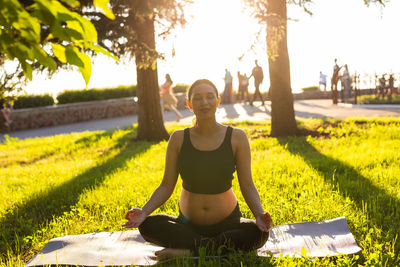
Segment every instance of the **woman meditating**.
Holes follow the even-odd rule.
[[[273,224],[270,214],[263,210],[258,192],[252,180],[250,147],[245,131],[220,124],[216,120],[215,113],[220,101],[217,90],[214,84],[208,80],[198,80],[189,88],[187,104],[196,116],[195,126],[174,132],[171,136],[167,147],[164,176],[161,183],[144,206],[140,208],[133,208],[128,211],[125,217],[128,221],[123,226],[127,228],[138,228],[145,240],[166,248],[155,253],[159,259],[177,256],[198,255],[200,247],[205,247],[208,255],[216,253],[216,248],[221,248],[220,252],[225,253],[232,249],[246,251],[254,250],[264,245],[268,238],[270,230]],[[169,199],[174,190],[179,173],[182,179],[182,188],[179,204],[179,217],[164,215],[149,215]],[[243,218],[235,195],[232,189],[232,180],[236,169],[241,192],[256,220],[247,219]]]

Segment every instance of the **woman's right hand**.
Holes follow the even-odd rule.
[[[122,226],[126,228],[136,228],[145,220],[147,216],[143,211],[141,208],[132,208],[126,213],[125,218],[126,219],[129,221],[125,223]]]

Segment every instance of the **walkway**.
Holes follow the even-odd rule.
[[[294,102],[296,118],[332,118],[343,119],[349,117],[374,117],[391,116],[400,117],[400,105],[394,105],[389,107],[385,106],[381,108],[368,108],[364,106],[355,108],[350,105],[340,105],[336,106],[332,104],[331,100],[300,100]],[[90,121],[44,128],[27,130],[14,132],[7,134],[11,137],[22,139],[37,137],[41,137],[74,132],[95,131],[109,129],[117,129],[137,123],[137,115],[107,119]],[[255,102],[253,106],[241,104],[225,104],[220,106],[217,111],[217,120],[221,122],[229,120],[241,121],[245,120],[260,121],[270,119],[271,103],[269,102],[263,107],[260,102]],[[193,116],[189,110],[180,111],[184,117],[180,123],[185,124],[191,124]],[[164,117],[166,123],[175,122],[175,115],[171,112],[165,112]],[[4,140],[4,135],[0,133],[0,141]]]

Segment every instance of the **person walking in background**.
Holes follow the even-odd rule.
[[[5,121],[4,124],[7,128],[7,130],[10,130],[11,124],[12,124],[11,115],[13,109],[12,105],[6,103],[6,101],[2,99],[0,99],[0,108],[2,115],[3,116]]]
[[[377,98],[379,98],[381,95],[382,99],[384,99],[385,89],[386,83],[385,74],[381,74],[383,75],[379,78],[378,83],[378,94]]]
[[[320,76],[319,83],[320,91],[323,84],[324,91],[326,91],[326,87],[327,75],[323,74],[321,70],[320,72]]]
[[[238,95],[237,100],[244,100],[241,97],[242,88],[243,88],[242,84],[242,80],[243,76],[241,75],[240,71],[237,72],[238,84]]]
[[[257,65],[253,68],[251,76],[248,78],[254,77],[254,83],[255,89],[253,97],[251,101],[250,100],[250,105],[253,105],[253,103],[258,95],[260,98],[262,102],[262,105],[264,105],[264,101],[259,89],[259,87],[262,82],[264,77],[262,68],[258,65],[258,61],[256,59],[255,61],[255,65]]]
[[[228,69],[225,69],[225,75],[224,79],[225,83],[225,86],[223,94],[222,101],[225,104],[230,104],[232,101],[232,82],[233,78],[231,74]]]
[[[244,74],[242,75],[241,84],[241,91],[239,91],[239,94],[242,102],[245,103],[249,100],[248,97],[248,93],[249,79],[246,74]]]
[[[333,104],[337,104],[338,102],[338,93],[337,86],[339,79],[339,72],[341,68],[342,67],[339,67],[337,63],[337,59],[335,57],[334,62],[333,73],[331,79],[331,84],[332,98]]]
[[[162,103],[161,105],[162,109],[162,113],[164,113],[164,105],[167,104],[170,110],[171,110],[175,113],[177,117],[176,121],[180,122],[178,121],[183,117],[176,107],[178,102],[172,91],[172,86],[173,82],[169,74],[166,74],[165,78],[166,80],[161,86],[161,97]]]
[[[389,75],[388,84],[388,93],[387,91],[388,96],[388,100],[391,100],[392,98],[392,94],[394,91],[394,79],[393,74],[391,74]]]
[[[350,97],[351,91],[351,78],[349,73],[348,66],[349,65],[345,64],[343,73],[341,77],[342,89],[342,100],[343,102]]]

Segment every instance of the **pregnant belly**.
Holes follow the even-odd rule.
[[[192,193],[183,189],[182,189],[180,201],[180,209],[184,216],[188,218],[190,222],[200,225],[211,225],[219,222],[223,220],[230,215],[237,205],[237,201],[236,197],[231,189],[219,194],[200,194]]]

